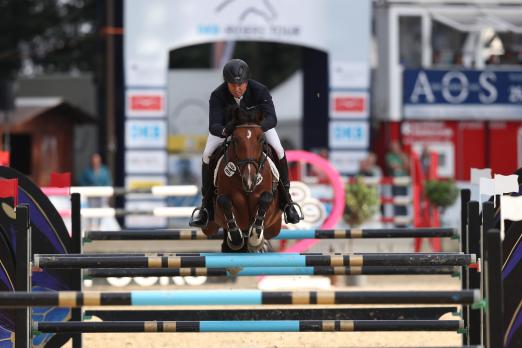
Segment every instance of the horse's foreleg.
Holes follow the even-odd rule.
[[[217,204],[222,208],[226,221],[227,226],[226,233],[226,242],[230,249],[237,251],[243,248],[244,244],[244,237],[242,232],[237,223],[233,210],[232,202],[228,196],[223,194],[217,197]]]
[[[249,250],[253,251],[257,251],[263,246],[264,236],[264,222],[267,210],[269,206],[273,199],[273,194],[270,192],[263,192],[260,197],[258,203],[258,207],[256,215],[252,224],[249,229],[248,240],[248,244]]]

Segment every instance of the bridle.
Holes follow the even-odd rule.
[[[226,149],[231,144],[236,159],[232,161],[238,169],[236,172],[239,174],[244,166],[251,164],[256,168],[256,179],[263,169],[267,159],[267,153],[268,147],[264,133],[260,141],[262,149],[259,159],[247,158],[240,160],[237,154],[235,142],[233,137],[229,140],[226,141],[225,145]],[[261,126],[256,124],[245,124],[236,126],[236,128],[261,128]],[[224,158],[226,163],[228,163],[230,159],[227,159],[227,151],[225,150]]]

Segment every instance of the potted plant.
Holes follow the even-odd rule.
[[[371,218],[377,211],[379,207],[379,194],[376,186],[371,185],[367,185],[364,181],[363,177],[357,177],[354,182],[348,183],[345,189],[346,199],[346,204],[344,214],[344,220],[351,226],[359,226]]]
[[[424,194],[426,198],[430,203],[432,205],[443,210],[452,205],[456,200],[458,196],[458,189],[453,179],[440,179],[438,180],[430,180],[426,181],[424,188]]]

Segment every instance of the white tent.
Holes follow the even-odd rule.
[[[285,122],[288,121],[298,121],[302,119],[303,103],[302,95],[303,75],[301,70],[298,70],[286,80],[273,89],[271,92],[279,121]]]

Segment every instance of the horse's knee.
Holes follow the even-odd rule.
[[[229,212],[230,211],[232,207],[232,203],[228,196],[227,196],[223,194],[217,197],[217,203],[221,208],[227,212]]]
[[[273,194],[270,192],[263,192],[260,196],[259,200],[259,204],[265,206],[267,206],[272,202],[273,198]]]

